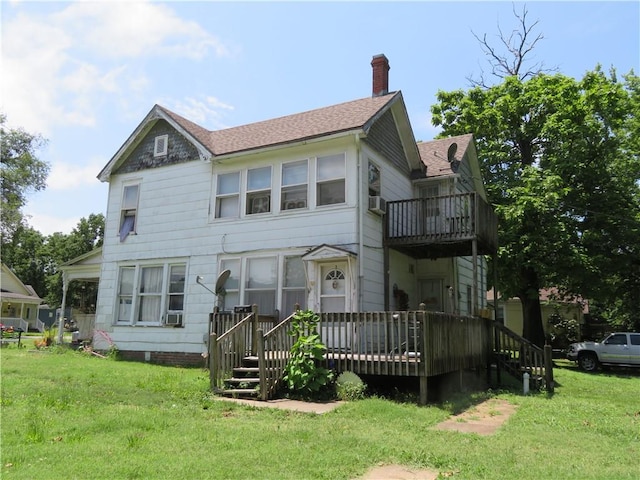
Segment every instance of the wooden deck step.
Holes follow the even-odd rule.
[[[249,398],[257,397],[259,393],[257,389],[244,389],[236,388],[234,389],[225,389],[220,392],[222,395],[227,396],[243,398],[251,397]]]

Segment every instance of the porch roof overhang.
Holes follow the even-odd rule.
[[[348,250],[339,247],[323,244],[313,248],[302,257],[303,261],[318,261],[338,259],[353,258],[357,257],[357,254]]]
[[[100,278],[100,274],[102,261],[102,248],[100,247],[62,264],[59,268],[63,273],[64,278],[67,282],[73,280],[81,280],[93,282],[98,282]]]

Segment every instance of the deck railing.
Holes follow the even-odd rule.
[[[359,374],[427,377],[489,365],[493,354],[498,366],[521,378],[522,373],[528,372],[534,381],[545,382],[548,388],[553,386],[552,367],[542,350],[498,323],[484,318],[421,311],[341,313],[324,313],[319,315],[318,332],[327,349],[325,357],[326,366],[338,372],[351,371]],[[268,324],[259,325],[257,312],[246,314],[213,314],[209,350],[211,388],[215,391],[223,389],[225,379],[230,378],[233,369],[241,365],[244,357],[257,356],[260,379],[260,399],[265,400],[273,398],[282,380],[295,338],[288,334],[292,315],[273,327]],[[225,331],[220,336],[216,331]]]
[[[258,329],[258,363],[260,374],[260,398],[265,401],[273,397],[280,386],[295,338],[289,334],[290,323],[294,315],[293,313],[262,336],[262,330]]]
[[[531,381],[540,385],[547,383],[546,378],[549,378],[549,373],[545,367],[545,354],[544,350],[510,330],[499,322],[493,322],[494,334],[494,345],[493,349],[498,369],[502,368],[520,380],[525,372],[529,374]],[[547,389],[551,386],[547,384]]]
[[[396,312],[329,313],[321,314],[319,333],[328,350],[327,357],[329,365],[339,371],[349,370],[362,374],[416,376],[430,376],[485,364],[490,353],[490,329],[486,320],[476,317],[465,317],[426,311],[402,311]]]
[[[385,241],[388,245],[408,245],[428,243],[449,243],[477,239],[491,247],[497,245],[497,218],[491,206],[486,202],[475,192],[424,198],[400,200],[387,202]]]
[[[209,355],[210,385],[212,390],[217,392],[223,389],[225,380],[229,377],[234,368],[240,366],[245,357],[254,355],[255,351],[252,347],[252,340],[257,337],[252,334],[254,313],[249,313],[235,324],[231,323],[238,315],[229,316],[230,318],[216,314],[214,319],[218,321],[212,322],[214,329],[209,336]],[[219,336],[216,330],[224,332]],[[225,330],[218,330],[224,327],[229,327]]]

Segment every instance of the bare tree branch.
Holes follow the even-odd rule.
[[[527,18],[528,14],[527,7],[523,6],[522,13],[517,12],[514,4],[513,14],[519,24],[507,36],[498,23],[497,27],[499,47],[495,47],[488,41],[486,32],[481,39],[475,32],[471,32],[479,44],[486,57],[491,68],[490,75],[498,79],[503,79],[507,77],[514,76],[522,80],[532,77],[539,73],[557,71],[558,68],[546,69],[543,62],[536,62],[528,67],[530,57],[537,44],[546,37],[541,33],[536,35],[534,31],[539,23],[538,19],[529,25]],[[482,68],[479,79],[467,77],[472,86],[479,86],[486,89],[488,85]]]

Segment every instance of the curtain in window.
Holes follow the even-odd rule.
[[[161,314],[161,298],[163,275],[163,267],[147,267],[142,269],[142,273],[140,285],[140,291],[141,297],[140,302],[139,321],[144,322],[156,322],[160,320]]]
[[[124,217],[122,225],[119,234],[120,238],[120,242],[123,242],[127,237],[133,230],[135,221],[135,215],[128,215]]]

